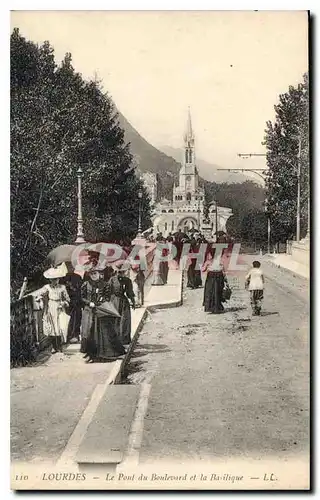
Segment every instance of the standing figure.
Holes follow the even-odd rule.
[[[81,288],[83,281],[79,274],[74,273],[67,276],[66,279],[66,286],[70,299],[70,319],[68,327],[67,343],[74,341],[79,343],[80,335],[80,331],[82,315],[82,307],[81,292]]]
[[[197,263],[197,259],[196,258],[192,258],[188,268],[187,275],[188,278],[187,287],[194,289],[201,287],[202,285],[201,270],[196,268]],[[199,239],[198,241],[194,238],[192,238],[191,242],[190,251],[193,253],[198,253],[200,249],[200,245],[201,243]]]
[[[204,297],[203,301],[204,311],[216,314],[222,313],[224,311],[224,307],[222,303],[224,301],[223,296],[223,290],[226,282],[227,285],[227,279],[221,264],[220,269],[216,270],[208,270],[204,290]]]
[[[81,352],[85,353],[85,357],[89,358],[88,361],[97,361],[109,359],[113,359],[125,354],[125,349],[117,336],[115,326],[116,318],[100,309],[104,302],[108,300],[110,295],[109,284],[105,282],[99,271],[92,269],[89,273],[89,279],[82,285],[81,292],[84,308],[82,320],[82,331]]]
[[[264,276],[262,271],[260,268],[262,264],[258,261],[253,261],[253,266],[247,275],[245,279],[245,288],[250,291],[250,298],[252,310],[252,316],[261,315],[261,308],[263,299],[264,283]]]
[[[159,261],[153,270],[154,277],[152,285],[163,285],[167,284],[168,274],[169,268],[168,261],[167,259],[164,261]],[[156,240],[157,245],[161,250],[161,256],[164,257],[168,257],[169,252],[168,248],[162,248],[162,247],[166,242],[166,241],[163,237],[159,235]]]
[[[144,305],[144,294],[145,276],[144,272],[141,270],[139,265],[132,265],[131,270],[130,276],[133,286],[133,291],[136,298],[136,307],[140,307]]]
[[[52,268],[44,272],[44,277],[49,280],[49,284],[44,285],[38,292],[36,299],[37,301],[42,302],[43,314],[43,334],[49,338],[52,348],[52,353],[62,352],[62,343],[66,340],[68,324],[68,317],[65,310],[68,307],[70,300],[65,286],[59,283],[59,278],[63,278],[61,271],[57,269]]]
[[[123,264],[116,265],[116,273],[110,278],[109,285],[109,298],[119,313],[121,317],[115,320],[115,327],[117,336],[122,344],[127,345],[131,343],[131,317],[130,302],[132,308],[135,309],[135,296],[133,291],[133,287],[131,279],[125,275],[126,271],[121,268]]]

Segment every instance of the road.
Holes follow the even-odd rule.
[[[142,432],[139,444],[134,444],[140,463],[151,463],[155,461],[204,461],[226,457],[243,458],[249,457],[261,459],[272,456],[288,459],[292,457],[304,456],[308,453],[309,427],[309,354],[308,329],[309,313],[307,281],[284,270],[277,269],[264,262],[263,266],[266,277],[266,288],[262,317],[251,317],[249,294],[244,289],[244,273],[240,274],[238,285],[234,285],[233,294],[224,314],[216,315],[204,313],[202,306],[203,289],[185,291],[183,306],[175,309],[159,310],[151,315],[143,330],[128,368],[126,383],[149,385],[150,391],[145,408],[140,414]]]

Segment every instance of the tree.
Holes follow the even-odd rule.
[[[267,241],[267,216],[265,212],[260,210],[252,210],[242,219],[241,228],[241,240],[260,245],[260,246]]]
[[[13,290],[18,290],[24,275],[29,276],[41,268],[48,252],[60,243],[73,243],[76,232],[77,197],[76,186],[76,172],[80,166],[83,171],[83,188],[84,224],[87,238],[91,241],[107,241],[113,238],[131,238],[136,235],[138,224],[138,203],[137,192],[140,187],[144,194],[142,208],[142,228],[150,226],[149,196],[141,182],[136,176],[129,145],[124,143],[124,132],[119,126],[117,113],[110,97],[102,91],[98,81],[86,81],[73,69],[71,54],[67,54],[60,65],[55,64],[53,49],[47,41],[40,47],[22,37],[18,29],[14,29],[11,36],[11,271]]]
[[[228,234],[237,240],[241,240],[242,236],[242,223],[244,218],[253,211],[261,211],[265,197],[265,189],[253,181],[247,181],[243,183],[223,183],[219,184],[211,182],[205,181],[206,203],[210,203],[212,200],[216,200],[218,205],[228,207],[232,209],[233,215],[227,222],[227,228]]]
[[[301,149],[301,179],[302,233],[306,233],[309,190],[309,92],[308,75],[305,74],[302,82],[296,87],[290,86],[288,92],[279,95],[279,103],[275,107],[276,117],[274,123],[268,120],[263,144],[267,149],[267,164],[268,168],[266,182],[267,189],[268,209],[271,220],[273,238],[277,241],[284,241],[292,236],[296,231],[297,196],[298,180],[299,142]]]

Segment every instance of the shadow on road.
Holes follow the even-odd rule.
[[[238,306],[240,307],[235,307],[225,308],[225,313],[230,312],[235,312],[245,310],[248,308],[244,306]]]
[[[263,316],[276,315],[280,313],[278,311],[274,311],[270,312],[266,311],[265,312],[261,312],[261,316]]]

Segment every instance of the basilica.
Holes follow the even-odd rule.
[[[180,230],[184,232],[190,229],[195,229],[199,230],[209,238],[213,237],[216,231],[226,231],[226,223],[228,218],[232,216],[232,210],[228,208],[218,206],[213,200],[210,204],[208,218],[204,218],[204,206],[205,196],[204,189],[199,183],[199,176],[196,164],[195,149],[195,137],[192,127],[190,111],[189,109],[186,130],[184,136],[184,144],[182,164],[179,174],[179,184],[174,186],[172,200],[163,199],[155,205],[153,223],[153,230],[155,235],[160,232],[165,236]]]

